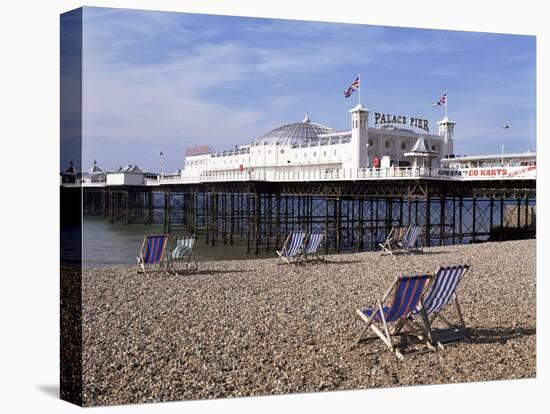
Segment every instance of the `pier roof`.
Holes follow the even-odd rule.
[[[264,144],[271,145],[298,145],[305,141],[315,141],[319,140],[319,136],[325,134],[335,133],[336,130],[327,126],[311,121],[306,113],[305,118],[300,122],[287,124],[274,129],[253,142],[252,145],[260,145]]]
[[[120,173],[143,173],[143,171],[137,166],[129,163],[125,167],[121,167],[115,172]]]
[[[410,151],[410,152],[403,154],[406,156],[431,156],[435,154],[437,152],[428,148],[428,147],[423,136],[420,136],[413,147]]]

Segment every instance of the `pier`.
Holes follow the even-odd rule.
[[[158,225],[168,234],[175,231],[194,234],[207,245],[243,245],[250,254],[280,249],[290,231],[300,229],[326,232],[325,252],[376,250],[392,226],[415,224],[424,226],[423,243],[427,246],[483,242],[536,237],[536,193],[535,166],[499,168],[496,173],[487,172],[487,168],[471,173],[474,169],[415,168],[365,169],[354,173],[349,171],[314,171],[274,175],[245,173],[212,173],[193,178],[178,176],[149,178],[144,174],[138,184],[109,185],[109,178],[95,182],[83,180],[62,185],[62,195],[76,197],[82,193],[84,215],[100,216],[112,223]],[[517,173],[521,169],[530,171],[528,176]]]

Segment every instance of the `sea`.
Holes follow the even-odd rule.
[[[75,265],[79,264],[80,250],[79,246],[82,246],[82,253],[83,267],[90,268],[107,267],[121,265],[133,265],[137,264],[136,258],[139,254],[145,235],[162,234],[163,230],[162,225],[154,225],[136,224],[126,225],[118,222],[110,223],[105,218],[90,216],[84,216],[81,237],[79,227],[74,225],[70,226],[64,226],[61,230],[61,249],[62,263],[70,265]],[[260,257],[276,257],[275,252],[268,252],[262,251],[257,255],[246,252],[246,240],[235,239],[234,245],[226,244],[218,240],[214,246],[207,245],[204,238],[200,238],[196,242],[194,248],[197,261],[253,259]],[[182,232],[172,231],[171,236],[187,235]]]

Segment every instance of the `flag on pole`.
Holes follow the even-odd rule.
[[[445,92],[441,97],[438,102],[435,102],[431,105],[435,106],[439,106],[446,105],[447,97],[447,92]]]
[[[358,76],[346,90],[344,93],[345,98],[347,98],[351,96],[353,92],[359,89],[360,87],[360,76]]]

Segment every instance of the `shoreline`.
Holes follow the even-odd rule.
[[[412,256],[380,256],[378,252],[368,252],[328,255],[326,263],[296,266],[276,265],[276,258],[257,258],[199,263],[199,271],[178,275],[136,275],[134,266],[84,269],[83,274],[84,405],[97,405],[212,398],[428,384],[535,377],[536,373],[536,319],[536,240],[514,241],[424,248],[424,253]],[[438,266],[466,261],[473,265],[458,290],[466,324],[473,337],[472,342],[450,345],[443,352],[406,355],[402,363],[378,341],[370,341],[349,349],[362,324],[354,310],[377,302],[396,274],[435,271]],[[446,310],[452,319],[454,309]]]

